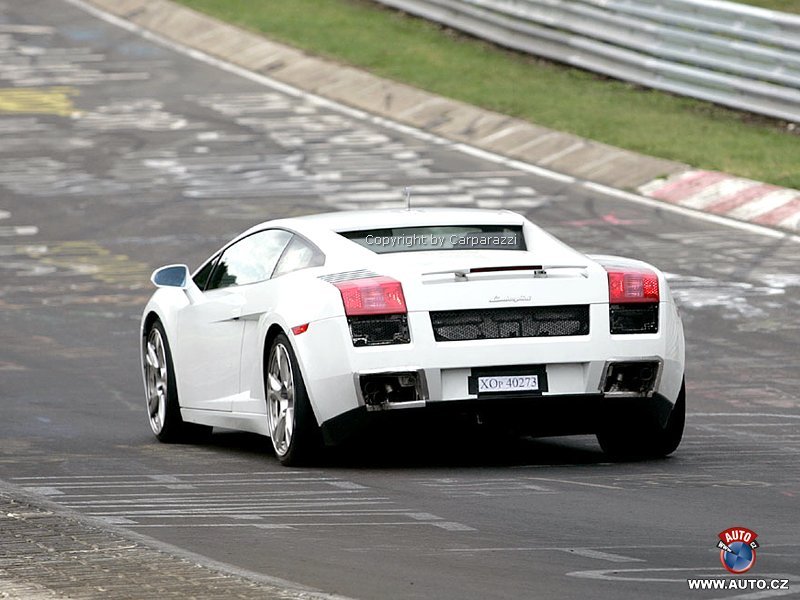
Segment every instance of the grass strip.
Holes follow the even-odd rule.
[[[658,92],[513,52],[364,0],[178,0],[185,5],[317,55],[332,58],[429,91],[560,130],[646,154],[684,162],[700,168],[719,170],[787,187],[800,188],[800,137],[776,121],[718,107],[709,103]]]
[[[741,3],[773,10],[794,13],[800,13],[800,2],[797,0],[743,0]]]

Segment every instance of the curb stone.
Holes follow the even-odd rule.
[[[779,187],[748,179],[736,177],[719,172],[699,170],[689,170],[664,179],[658,179],[641,186],[638,190],[644,195],[688,208],[765,226],[800,232],[800,190]]]
[[[713,171],[698,171],[684,164],[641,154],[550,129],[434,94],[327,59],[317,57],[200,13],[169,0],[84,0],[95,7],[147,29],[165,38],[300,89],[439,136],[580,179],[638,193],[647,197],[696,210],[795,233],[800,232],[800,190],[781,188]]]

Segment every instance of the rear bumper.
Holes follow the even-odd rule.
[[[670,409],[678,397],[684,372],[684,343],[682,327],[674,303],[662,302],[659,309],[659,332],[650,334],[610,335],[609,330],[609,304],[590,304],[591,329],[589,335],[448,342],[435,342],[428,312],[410,312],[408,316],[411,343],[383,346],[354,348],[346,320],[343,316],[312,322],[307,332],[292,338],[317,421],[322,425],[351,413],[367,412],[363,396],[358,389],[359,377],[366,374],[397,372],[418,372],[426,384],[423,400],[385,412],[394,413],[422,410],[427,414],[440,410],[457,412],[465,404],[495,407],[502,412],[509,398],[486,398],[471,392],[469,381],[476,369],[515,367],[526,364],[540,367],[546,374],[547,390],[535,399],[535,407],[557,406],[572,398],[574,407],[567,410],[567,416],[584,407],[591,412],[613,399],[603,393],[608,363],[647,360],[659,362],[659,374],[652,393],[631,398],[613,398],[614,402],[649,404],[657,397],[662,398]]]
[[[441,425],[444,431],[451,431],[454,427],[480,424],[507,429],[519,434],[538,436],[593,434],[611,424],[629,421],[632,425],[654,419],[665,424],[675,403],[657,393],[648,398],[616,397],[597,394],[469,399],[457,401],[427,402],[424,407],[409,408],[401,411],[370,411],[362,405],[328,420],[320,425],[326,445],[335,445],[361,432],[387,426],[417,428],[421,425]]]

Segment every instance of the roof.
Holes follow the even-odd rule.
[[[356,256],[360,255],[362,260],[373,252],[339,235],[340,232],[398,227],[442,226],[451,225],[503,225],[521,226],[526,222],[524,217],[516,213],[506,210],[463,208],[414,208],[410,210],[398,208],[392,209],[353,210],[308,215],[268,221],[255,225],[232,240],[228,245],[255,232],[266,228],[281,227],[294,231],[309,238],[327,254]]]
[[[467,208],[415,208],[409,209],[353,210],[310,215],[288,219],[284,222],[295,224],[301,227],[305,224],[337,231],[392,227],[409,227],[427,225],[521,225],[525,219],[520,215],[506,210],[477,209]]]

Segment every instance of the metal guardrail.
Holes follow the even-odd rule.
[[[800,122],[800,15],[792,15],[719,0],[657,0],[645,3],[638,0],[376,0],[381,3],[515,49],[637,84],[793,122]]]

